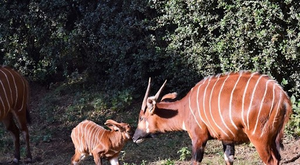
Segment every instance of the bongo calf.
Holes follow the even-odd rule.
[[[119,165],[118,158],[119,154],[121,150],[129,139],[131,139],[131,128],[129,124],[125,123],[119,123],[113,120],[107,120],[104,124],[110,128],[110,130],[107,130],[93,122],[88,120],[85,120],[77,125],[72,131],[71,136],[75,149],[75,153],[71,160],[71,165],[76,165],[88,155],[92,155],[94,157],[94,161],[96,165],[102,165],[102,161],[104,158],[109,160],[111,165]]]

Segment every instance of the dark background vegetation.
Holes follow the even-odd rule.
[[[157,0],[146,1],[140,0],[127,0],[121,1],[109,0],[58,0],[54,1],[38,0],[20,0],[16,1],[8,0],[2,0],[0,7],[0,48],[0,63],[9,65],[20,71],[32,81],[48,85],[71,78],[84,78],[84,85],[100,85],[102,91],[113,92],[127,92],[131,95],[137,94],[141,95],[140,89],[144,89],[148,77],[153,77],[154,84],[159,84],[166,79],[170,80],[167,87],[184,93],[203,77],[218,73],[245,70],[258,71],[272,76],[280,83],[285,82],[284,87],[289,93],[299,99],[300,51],[300,5],[298,1],[289,0],[247,1],[227,1],[219,0],[197,1],[173,0],[169,1]]]
[[[54,1],[38,0],[21,0],[17,1],[3,0],[0,7],[0,29],[1,63],[12,66],[34,81],[43,83],[47,85],[65,80],[68,78],[85,74],[86,78],[85,84],[100,85],[104,91],[120,91],[127,90],[131,93],[137,93],[147,82],[148,77],[153,77],[155,82],[161,83],[164,79],[170,80],[169,88],[186,91],[203,77],[209,75],[224,72],[246,70],[259,71],[272,76],[280,83],[286,79],[285,89],[292,95],[299,98],[300,30],[300,3],[292,0],[278,1],[224,1],[220,0],[208,1],[187,1],[183,0],[159,1],[124,0],[120,1],[92,0],[88,1],[74,0],[58,0]]]
[[[69,107],[68,112],[77,111],[65,118],[70,121],[79,121],[78,117],[84,109],[88,116],[92,116],[95,110],[108,109],[114,111],[125,111],[131,108],[134,103],[140,104],[149,77],[152,77],[153,93],[166,78],[168,82],[164,92],[178,91],[180,97],[184,96],[188,90],[204,77],[215,74],[243,70],[257,71],[269,75],[280,83],[291,98],[295,112],[287,130],[298,137],[300,133],[300,17],[300,3],[296,0],[237,1],[220,0],[192,1],[182,0],[58,0],[53,1],[45,0],[1,0],[0,5],[0,64],[11,66],[22,73],[32,83],[46,86],[55,94],[64,95],[69,92],[75,97],[76,107]],[[56,118],[48,111],[41,110],[39,115],[44,116],[50,124]],[[50,99],[54,101],[40,106],[41,109],[48,109],[58,101],[59,97]],[[92,102],[91,107],[86,103]]]
[[[140,0],[57,0],[53,1],[43,0],[2,0],[0,6],[0,63],[11,66],[21,72],[31,81],[50,86],[59,82],[80,83],[82,86],[96,88],[108,94],[108,102],[120,99],[130,104],[133,99],[141,98],[149,76],[152,77],[154,86],[159,86],[165,79],[169,79],[166,92],[177,91],[182,97],[197,82],[206,76],[219,73],[244,70],[258,71],[271,76],[284,86],[284,88],[292,98],[294,103],[299,103],[300,85],[300,3],[294,0],[242,1],[213,0],[201,1],[171,0],[152,0],[148,1]],[[120,103],[120,108],[125,106]]]

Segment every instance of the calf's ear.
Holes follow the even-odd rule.
[[[109,119],[105,122],[105,125],[110,129],[114,131],[119,131],[120,129],[120,124],[113,120]]]

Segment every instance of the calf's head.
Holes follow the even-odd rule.
[[[139,114],[138,125],[133,136],[133,142],[138,143],[142,142],[146,137],[150,137],[154,134],[158,132],[159,132],[157,128],[158,128],[158,124],[157,120],[159,117],[154,113],[156,108],[157,108],[156,105],[157,100],[162,90],[166,83],[166,80],[164,83],[156,94],[155,96],[148,97],[150,89],[151,79],[149,78],[148,86],[144,97],[140,112]]]
[[[113,120],[109,119],[105,122],[105,125],[111,129],[111,131],[120,132],[121,132],[125,140],[127,140],[131,139],[132,134],[132,130],[129,124],[125,123],[119,123]]]

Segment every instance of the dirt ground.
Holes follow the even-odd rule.
[[[166,160],[173,160],[173,164],[190,165],[190,156],[185,157],[187,161],[179,161],[179,155],[177,151],[184,147],[188,147],[190,150],[190,141],[186,133],[178,134],[167,133],[152,140],[149,139],[139,146],[130,142],[126,145],[119,158],[121,164],[132,165],[146,164],[153,165],[172,164],[165,161]],[[69,135],[70,135],[71,130],[61,129],[59,123],[52,123],[54,124],[48,127],[55,130],[56,126],[58,130],[54,132],[52,136],[45,140],[33,140],[38,139],[39,133],[34,131],[43,121],[35,119],[41,123],[34,123],[29,128],[31,132],[32,139],[31,148],[33,159],[32,165],[55,165],[70,164],[70,160],[74,152],[74,148]],[[300,165],[300,139],[296,139],[292,137],[285,137],[283,142],[285,147],[281,152],[282,159],[281,164],[296,165]],[[235,164],[262,164],[253,146],[249,145],[236,146],[236,153]],[[202,164],[225,164],[223,158],[223,152],[219,142],[213,140],[208,143],[205,155]],[[0,165],[12,164],[10,163],[13,153],[12,144],[8,144],[9,149],[4,149],[0,154]],[[42,87],[33,88],[31,105],[35,105],[40,99],[44,97],[47,90]],[[94,164],[91,156],[81,163],[85,165]],[[38,116],[39,112],[33,108],[31,112],[33,116]],[[107,160],[103,164],[108,165]],[[0,129],[4,129],[2,125]],[[21,164],[26,164],[22,162]]]
[[[283,164],[300,165],[300,139],[296,140],[297,139],[289,141],[289,140],[284,142],[285,144],[285,149],[281,152],[282,158],[282,160]]]
[[[47,143],[41,143],[37,145],[32,145],[32,152],[34,161],[31,165],[55,165],[70,164],[69,161],[72,156],[73,152],[73,145],[70,140],[57,138]],[[296,140],[288,141],[287,142],[285,138],[285,150],[281,151],[282,160],[280,164],[293,165],[300,165],[300,139]],[[254,149],[250,149],[244,146],[242,147],[237,147],[236,152],[236,157],[235,164],[239,164],[243,165],[248,164],[262,164],[259,160],[251,161],[252,158],[259,159]],[[121,153],[120,160],[121,164],[125,164],[121,162],[126,162],[127,165],[132,164],[136,164],[137,165],[142,163],[138,159],[146,160],[146,164],[153,165],[159,165],[168,164],[164,161],[160,161],[157,157],[148,159],[148,157],[143,154],[148,151],[143,151],[144,153],[137,155],[133,155],[129,153],[123,157]],[[219,156],[220,161],[218,162],[223,162],[221,154],[210,153],[206,153],[205,158],[204,156],[203,164],[210,164],[212,165],[216,163],[212,163],[207,159],[214,159]],[[11,157],[12,153],[8,153],[4,155],[1,155],[0,162],[1,165],[10,164]],[[94,165],[92,157],[89,157],[80,164],[87,165]],[[134,151],[133,147],[137,147],[130,142],[124,150],[132,150],[126,152],[130,152]],[[175,161],[174,164],[186,165],[190,165],[190,161]],[[104,165],[108,165],[108,161],[104,161]],[[217,163],[220,164],[226,164],[224,163]],[[135,151],[135,154],[139,153]],[[25,164],[24,162],[19,164]],[[167,152],[163,154],[168,154]],[[149,153],[154,152],[150,151]],[[140,150],[138,148],[136,150]]]

